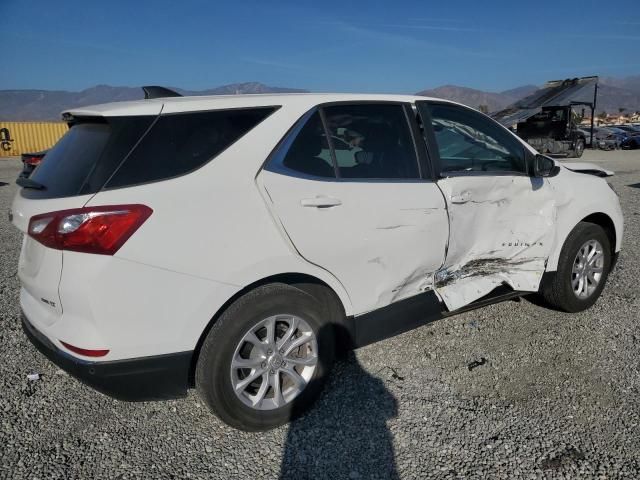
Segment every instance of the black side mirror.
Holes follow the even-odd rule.
[[[560,171],[560,167],[556,164],[554,160],[546,156],[537,153],[533,160],[533,169],[532,173],[534,177],[552,177],[557,175]]]

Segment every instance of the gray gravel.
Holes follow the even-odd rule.
[[[624,247],[620,262],[599,302],[590,311],[572,315],[547,310],[525,300],[500,304],[444,320],[360,350],[337,365],[325,393],[313,411],[291,425],[267,433],[251,434],[235,431],[211,416],[193,392],[184,400],[153,403],[123,403],[107,398],[78,383],[43,358],[28,342],[19,328],[18,283],[15,275],[21,237],[7,221],[6,212],[14,193],[18,161],[0,160],[0,192],[0,475],[4,478],[296,478],[368,479],[373,478],[640,478],[640,326],[639,280],[640,276],[640,152],[586,152],[584,161],[596,161],[619,172],[611,181],[621,196],[626,218]],[[467,364],[484,358],[486,362],[470,371]],[[40,381],[27,381],[29,373],[41,373]]]

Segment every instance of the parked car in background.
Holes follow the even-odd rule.
[[[19,175],[19,177],[24,178],[28,178],[36,167],[39,166],[47,152],[47,150],[39,152],[33,153],[25,153],[21,155],[21,160],[23,164],[23,169]]]
[[[608,129],[601,127],[593,127],[593,148],[596,148],[604,150],[613,150],[619,148],[622,138],[626,135],[623,131],[621,135]],[[577,130],[584,136],[587,147],[591,147],[590,138],[591,137],[590,128],[582,127]]]
[[[640,148],[640,136],[630,136],[625,139],[621,145],[621,148],[626,150],[629,149],[636,149]]]
[[[615,125],[612,127],[626,132],[628,135],[632,136],[636,136],[640,135],[640,128],[634,126],[626,125]]]
[[[276,94],[151,99],[77,108],[64,113],[72,126],[29,179],[20,179],[11,214],[13,224],[25,235],[18,266],[23,329],[32,342],[57,365],[102,392],[127,401],[181,397],[194,385],[210,410],[234,428],[262,431],[280,425],[307,410],[319,395],[338,350],[366,345],[446,316],[526,294],[540,294],[551,306],[569,312],[581,312],[596,303],[621,248],[623,218],[617,195],[602,177],[613,174],[590,163],[555,163],[483,113],[452,102],[415,96],[352,94]]]
[[[619,148],[629,135],[626,131],[620,129],[615,127],[603,127],[603,130],[609,134],[614,136],[616,140],[616,148]]]

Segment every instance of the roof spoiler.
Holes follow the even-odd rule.
[[[158,86],[143,86],[142,88],[144,92],[144,98],[147,99],[163,98],[170,97],[182,97],[182,95],[170,89],[164,87]]]

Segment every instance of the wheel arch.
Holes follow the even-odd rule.
[[[592,223],[598,225],[603,228],[608,237],[610,244],[612,257],[615,253],[616,245],[617,238],[615,225],[612,219],[605,213],[598,212],[589,215],[581,220],[581,222],[585,222]]]
[[[603,212],[593,212],[583,217],[579,220],[571,225],[571,228],[567,229],[563,234],[560,241],[557,244],[548,261],[547,267],[546,271],[556,271],[560,252],[566,241],[569,235],[579,223],[584,222],[595,224],[603,228],[610,242],[612,259],[615,257],[617,243],[619,238],[615,223],[611,216]]]
[[[241,297],[261,286],[274,283],[283,283],[300,289],[317,298],[320,291],[324,296],[323,301],[327,302],[330,314],[336,323],[341,322],[343,327],[339,333],[339,341],[348,345],[353,326],[351,322],[352,318],[349,314],[350,305],[346,305],[338,293],[327,283],[318,277],[305,273],[290,272],[276,274],[257,280],[238,291],[233,295],[216,311],[207,324],[200,335],[193,351],[189,373],[189,386],[195,386],[195,372],[197,363],[203,343],[212,327],[228,307]]]

